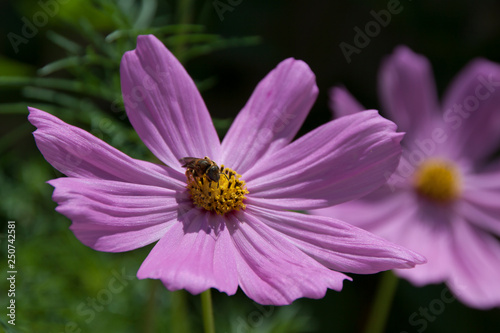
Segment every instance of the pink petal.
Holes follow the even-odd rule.
[[[467,184],[465,186],[467,187],[466,192],[469,188],[476,189],[486,190],[490,191],[491,190],[496,191],[500,190],[500,159],[496,159],[481,167],[476,169],[476,173],[474,174],[468,173],[466,180]]]
[[[385,186],[361,199],[345,203],[332,207],[313,212],[326,215],[346,221],[411,250],[427,258],[427,263],[408,270],[397,270],[398,275],[402,276],[419,286],[431,283],[436,283],[445,281],[449,275],[451,256],[450,244],[452,236],[449,226],[451,217],[446,215],[442,210],[437,209],[431,205],[423,203],[415,195],[412,191],[399,190],[392,192]]]
[[[287,239],[303,251],[331,269],[338,271],[362,274],[369,274],[396,268],[410,268],[425,262],[425,258],[409,250],[385,240],[373,234],[342,221],[330,218],[289,212],[283,212],[248,206],[247,210],[267,225],[281,233],[286,235]]]
[[[344,116],[353,114],[361,111],[366,110],[348,91],[345,87],[335,87],[330,90],[330,103],[329,105],[335,117],[338,118]]]
[[[483,59],[477,59],[466,66],[456,77],[445,94],[443,106],[445,114],[444,120],[453,128],[453,139],[457,146],[462,148],[460,156],[465,156],[471,160],[485,158],[499,147],[500,137],[500,110],[498,106],[500,102],[500,65]]]
[[[315,77],[311,70],[304,62],[290,58],[283,61],[260,82],[245,106],[238,115],[224,139],[222,145],[222,155],[220,163],[226,165],[241,174],[253,166],[256,160],[266,154],[270,156],[274,152],[287,145],[295,136],[302,124],[317,96],[318,89],[315,83]]]
[[[415,204],[414,197],[407,191],[397,189],[393,191],[387,185],[383,186],[360,199],[347,202],[338,205],[310,211],[311,214],[323,216],[346,221],[356,226],[374,233],[387,239],[392,235],[389,221],[396,221],[399,219],[407,218],[409,212],[413,210],[412,208]]]
[[[228,216],[229,220],[227,227],[233,239],[234,244],[236,261],[240,279],[239,283],[245,293],[252,299],[261,304],[282,305],[290,304],[297,298],[306,297],[315,299],[324,297],[327,289],[341,290],[343,280],[349,278],[344,275],[328,269],[301,251],[290,242],[284,239],[279,233],[265,225],[250,213],[242,212]]]
[[[379,116],[376,111],[365,111],[331,121],[300,138],[271,156],[257,161],[252,169],[243,175],[253,203],[270,207],[277,207],[290,210],[313,209],[332,205],[362,197],[385,183],[398,164],[401,152],[400,141],[403,135],[395,132],[395,124]]]
[[[53,200],[58,203],[57,211],[72,220],[72,224],[70,228],[82,243],[96,250],[110,252],[122,252],[145,246],[161,238],[184,205],[191,205],[190,199],[186,195],[178,194],[177,191],[155,186],[135,184],[98,179],[80,179],[71,177],[55,179],[48,182],[55,187]]]
[[[147,185],[155,185],[175,189],[182,189],[185,185],[181,180],[185,179],[184,175],[169,168],[151,163],[133,159],[82,129],[70,125],[43,111],[30,107],[29,121],[38,129],[33,133],[39,149],[50,164],[61,172],[68,176],[86,178],[114,180]]]
[[[487,231],[500,235],[500,195],[494,195],[483,192],[475,194],[476,197],[474,201],[470,200],[462,203],[460,213],[472,224]]]
[[[184,289],[196,295],[209,288],[215,288],[232,296],[236,292],[238,285],[238,274],[235,259],[235,249],[232,243],[230,234],[224,222],[225,219],[197,209],[191,209],[179,218],[156,245],[141,266],[137,274],[139,279],[149,278],[160,279],[170,291]]]
[[[388,239],[419,253],[427,258],[427,264],[418,266],[411,270],[397,270],[397,274],[407,279],[417,286],[421,286],[432,283],[437,283],[445,281],[450,275],[453,253],[452,247],[453,237],[451,227],[454,218],[451,214],[449,209],[437,206],[431,203],[420,202],[415,204],[406,219],[396,220],[391,220],[386,223],[392,223],[392,234]]]
[[[489,234],[475,227],[470,225],[463,220],[459,219],[454,222],[453,228],[454,230],[454,245],[452,250],[454,254],[452,269],[448,283],[452,291],[460,301],[472,307],[484,309],[500,306],[500,267],[498,264],[500,261],[500,242]]]
[[[204,102],[193,81],[179,62],[154,35],[146,35],[137,37],[137,48],[124,54],[120,67],[122,91],[128,118],[146,146],[163,162],[173,168],[181,171],[179,159],[186,156],[201,157],[208,156],[214,160],[218,159],[220,145],[218,137]]]
[[[467,175],[461,200],[459,208],[460,210],[460,215],[464,217],[467,221],[478,227],[500,236],[500,171],[497,170],[475,175]]]
[[[411,136],[420,128],[426,125],[433,116],[438,114],[438,100],[431,67],[429,62],[425,57],[415,53],[405,46],[400,46],[395,49],[394,53],[385,60],[382,65],[379,74],[379,93],[384,110],[388,113],[389,117],[398,125],[399,130],[407,132]]]

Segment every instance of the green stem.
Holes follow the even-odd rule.
[[[187,24],[191,23],[193,12],[192,14],[193,6],[193,0],[182,0],[178,2],[178,19],[180,24]]]
[[[189,322],[188,313],[187,296],[187,292],[183,290],[173,291],[171,295],[172,297],[172,332],[187,333],[191,332]]]
[[[215,333],[215,330],[213,312],[211,295],[211,291],[212,290],[208,289],[201,294],[202,311],[204,328],[204,332],[207,333]]]
[[[145,308],[145,313],[144,318],[146,319],[143,328],[143,332],[148,333],[154,332],[155,325],[156,311],[156,295],[158,287],[159,281],[157,280],[149,280],[148,283],[150,291],[148,300],[147,304]]]
[[[372,307],[371,312],[366,324],[364,332],[367,333],[380,333],[384,331],[389,314],[396,289],[397,289],[398,279],[391,271],[387,271],[382,274]]]

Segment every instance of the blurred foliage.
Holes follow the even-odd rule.
[[[5,312],[0,313],[0,327],[16,332],[201,332],[199,297],[183,292],[170,293],[156,280],[137,280],[135,274],[152,247],[119,254],[97,252],[81,244],[68,229],[70,221],[56,212],[47,180],[62,176],[45,161],[35,145],[31,133],[34,129],[26,120],[28,105],[50,112],[69,123],[81,127],[135,158],[153,160],[154,156],[145,148],[126,118],[120,93],[119,64],[124,52],[135,48],[137,35],[152,33],[161,39],[185,65],[195,63],[197,58],[225,48],[225,53],[215,60],[203,58],[203,66],[215,66],[218,77],[194,77],[199,88],[207,92],[207,104],[214,100],[218,108],[232,111],[223,115],[234,117],[234,104],[241,106],[255,85],[278,61],[290,56],[307,61],[317,75],[320,96],[312,111],[316,120],[306,120],[305,132],[331,117],[326,106],[326,90],[341,81],[367,105],[376,105],[375,79],[380,60],[398,44],[405,43],[430,57],[435,66],[440,90],[466,61],[480,54],[500,62],[497,43],[499,35],[497,10],[491,10],[490,2],[424,1],[404,3],[405,9],[348,67],[338,47],[341,41],[353,42],[354,26],[362,26],[371,19],[370,11],[385,8],[388,1],[320,2],[306,5],[299,1],[243,1],[237,10],[226,12],[223,26],[210,1],[102,0],[71,0],[60,3],[57,14],[15,55],[9,44],[0,54],[0,215],[1,221],[16,220],[16,263],[18,271],[16,285],[16,327],[7,326]],[[354,282],[346,282],[341,293],[331,291],[321,300],[302,299],[287,307],[265,307],[255,304],[240,292],[232,297],[213,291],[217,332],[354,332],[362,328],[378,276],[353,276]],[[456,301],[446,305],[444,312],[427,323],[426,332],[480,332],[499,331],[498,309],[483,311],[470,309]],[[409,316],[427,307],[440,297],[444,285],[416,288],[402,280],[398,287],[387,330],[391,332],[417,332],[420,327],[411,323]],[[40,10],[38,1],[21,0],[0,2],[0,25],[8,25],[7,31],[21,31],[22,17],[30,18]],[[259,42],[255,37],[226,38],[235,31],[241,35],[251,34],[266,35],[266,44],[260,49],[245,47]],[[7,248],[5,222],[0,222],[0,252],[4,261]],[[231,117],[213,120],[221,136],[230,125]],[[7,282],[3,275],[0,281],[0,308],[5,309]],[[212,94],[209,88],[220,82],[223,88]],[[217,22],[207,20],[208,12]]]
[[[135,48],[136,36],[144,34],[154,34],[171,50],[181,62],[185,63],[196,57],[224,48],[257,44],[258,37],[247,37],[227,38],[206,32],[203,25],[191,24],[187,18],[192,16],[192,8],[179,7],[188,12],[177,14],[183,22],[179,23],[167,5],[166,14],[157,12],[158,4],[156,0],[131,1],[96,0],[71,2],[69,7],[61,5],[60,16],[54,16],[52,25],[58,29],[46,31],[46,38],[53,46],[63,51],[64,55],[38,69],[35,76],[29,75],[28,66],[18,65],[17,74],[11,60],[5,60],[0,66],[8,67],[10,72],[2,72],[0,79],[0,90],[17,90],[14,95],[22,97],[22,102],[17,101],[7,102],[5,97],[0,106],[0,114],[27,114],[26,105],[43,109],[56,115],[67,122],[87,128],[95,135],[137,157],[145,157],[147,150],[124,147],[127,142],[136,147],[139,140],[133,129],[128,125],[120,91],[119,65],[122,55],[127,51]],[[207,89],[215,83],[215,78],[211,77],[197,82],[199,89]],[[226,130],[230,122],[216,119],[215,123],[219,132]],[[67,36],[69,31],[73,38]]]
[[[62,175],[52,168],[35,148],[31,135],[33,128],[26,120],[28,105],[48,111],[69,123],[83,128],[134,157],[150,160],[154,158],[141,142],[127,120],[120,91],[119,64],[124,52],[135,48],[137,35],[154,33],[184,63],[219,49],[252,45],[259,41],[256,37],[227,38],[207,32],[203,25],[190,23],[195,14],[193,6],[170,6],[155,0],[133,1],[100,0],[96,1],[75,0],[62,5],[56,2],[57,13],[40,32],[52,60],[37,70],[34,65],[0,54],[0,115],[2,119],[0,145],[0,214],[2,221],[16,220],[16,266],[18,272],[16,283],[16,326],[7,325],[5,314],[0,318],[0,326],[13,332],[145,332],[164,331],[165,327],[175,327],[177,317],[169,315],[179,299],[154,280],[137,281],[135,274],[152,246],[140,250],[118,255],[96,252],[82,245],[68,229],[69,221],[54,210],[56,205],[50,200],[52,189],[45,181]],[[197,297],[181,292],[182,298],[187,300],[186,307],[176,311],[194,330],[199,331]],[[31,17],[41,9],[29,1],[18,1],[14,8],[27,17]],[[227,312],[220,324],[228,327],[239,313],[228,305]],[[7,257],[6,224],[2,223],[0,238],[2,258]],[[196,82],[200,89],[207,89],[216,82],[214,76]],[[232,121],[228,119],[215,119],[217,129],[224,132]],[[270,328],[286,325],[286,311],[283,316],[266,325]],[[299,316],[297,320],[287,321],[299,328],[304,320]],[[4,277],[0,283],[2,292],[7,290],[7,282]],[[7,298],[2,294],[1,308],[5,309]],[[247,300],[246,309],[252,305]]]

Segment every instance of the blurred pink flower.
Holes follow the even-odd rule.
[[[330,122],[292,142],[316,98],[318,91],[313,73],[304,62],[287,58],[261,81],[221,143],[205,105],[194,83],[182,66],[155,36],[138,36],[137,49],[124,54],[121,65],[121,85],[128,117],[142,140],[165,166],[131,158],[83,130],[72,126],[45,112],[30,107],[29,121],[38,128],[34,133],[38,147],[48,162],[67,176],[49,181],[55,188],[53,198],[58,204],[56,210],[72,220],[71,230],[83,244],[100,251],[115,252],[128,251],[158,241],[138,271],[138,278],[160,279],[169,290],[185,289],[194,294],[213,287],[232,296],[240,286],[251,299],[263,304],[283,305],[301,297],[322,298],[328,288],[341,291],[343,280],[349,278],[340,272],[371,273],[394,268],[408,268],[425,261],[421,256],[356,227],[334,219],[291,212],[322,207],[361,197],[385,183],[384,173],[394,171],[399,160],[401,134],[395,133],[396,126],[372,110]],[[218,163],[224,176],[212,183],[203,173],[187,172],[179,160],[185,157],[206,157]]]
[[[459,74],[445,94],[441,106],[438,101],[430,64],[426,58],[416,54],[406,47],[399,47],[382,65],[379,78],[380,97],[385,110],[406,134],[403,142],[403,155],[397,170],[384,186],[362,199],[312,212],[322,215],[348,219],[348,221],[422,254],[428,259],[428,263],[411,270],[397,270],[398,274],[418,286],[432,283],[445,282],[460,300],[471,307],[488,308],[500,305],[500,242],[497,238],[500,234],[500,162],[491,162],[491,158],[500,145],[500,65],[483,59],[474,60]],[[332,89],[331,106],[339,117],[353,114],[364,109],[343,87]]]

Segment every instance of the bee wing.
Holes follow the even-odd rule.
[[[184,157],[180,159],[179,158],[179,162],[183,163],[182,167],[187,167],[188,165],[189,164],[194,162],[198,160],[199,160],[199,158],[191,157]]]

